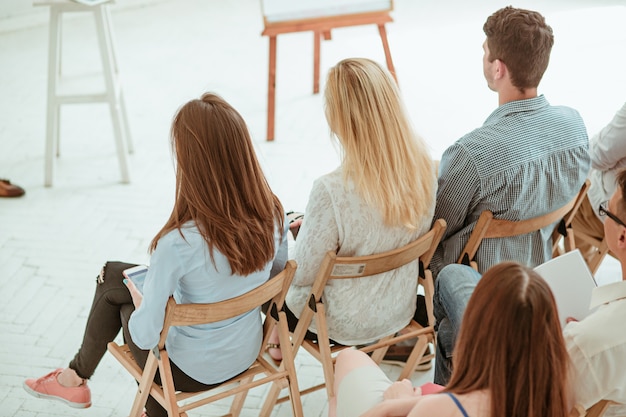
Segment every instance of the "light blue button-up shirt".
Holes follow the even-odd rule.
[[[172,294],[178,303],[213,303],[238,296],[263,284],[269,277],[273,261],[268,262],[263,269],[247,276],[232,275],[227,258],[214,248],[214,265],[211,261],[207,245],[194,224],[188,223],[183,229],[184,238],[177,230],[171,231],[160,239],[151,259],[143,290],[143,300],[140,306],[131,316],[129,324],[130,333],[134,343],[142,349],[151,349],[157,345],[162,328],[167,300]],[[206,384],[219,383],[246,370],[256,358],[262,342],[262,320],[259,308],[235,318],[207,325],[170,328],[166,342],[166,346],[170,359],[191,378]],[[283,242],[286,247],[286,232],[282,242],[278,229],[275,235],[275,251]]]

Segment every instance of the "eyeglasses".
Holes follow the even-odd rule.
[[[625,223],[621,220],[614,214],[610,212],[607,208],[608,202],[604,202],[600,204],[598,211],[601,217],[602,216],[607,216],[617,223],[618,224],[624,227],[626,227],[626,223]]]

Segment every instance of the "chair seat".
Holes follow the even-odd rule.
[[[388,11],[392,9],[392,0],[321,0],[309,1],[277,0],[263,0],[263,12],[267,23],[272,23],[297,20],[303,20],[373,12]]]

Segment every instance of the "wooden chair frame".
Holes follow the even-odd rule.
[[[114,342],[108,343],[108,350],[140,384],[129,417],[140,417],[149,394],[167,410],[170,417],[187,416],[188,410],[234,395],[229,416],[239,416],[249,389],[265,384],[271,383],[280,389],[289,387],[293,416],[303,417],[302,407],[294,363],[294,351],[290,341],[285,312],[282,310],[285,296],[293,277],[296,267],[295,261],[289,261],[282,272],[259,287],[240,296],[220,302],[207,304],[179,304],[171,297],[167,303],[163,329],[157,346],[151,350],[142,372],[129,350],[128,345],[119,346]],[[176,391],[173,383],[169,359],[164,345],[170,326],[186,326],[212,323],[235,317],[262,305],[269,301],[270,305],[264,325],[264,338],[257,358],[248,370],[208,391],[189,393]],[[282,365],[278,370],[263,357],[270,333],[276,324],[279,330],[280,346],[283,357]],[[163,386],[157,385],[153,380],[158,368]],[[186,404],[179,405],[184,399]],[[200,398],[191,401],[193,397]]]
[[[581,240],[587,243],[596,248],[596,251],[588,261],[587,263],[592,275],[595,275],[604,258],[607,254],[613,257],[615,257],[613,253],[609,250],[608,245],[605,238],[601,240],[595,238],[579,230],[575,230],[575,234],[576,238]]]
[[[568,417],[602,417],[610,405],[615,405],[619,404],[610,400],[601,400],[586,410],[579,404],[576,405],[570,413]]]
[[[331,346],[329,339],[326,322],[325,307],[322,300],[323,291],[328,281],[335,279],[358,279],[393,270],[412,262],[419,261],[420,269],[417,279],[418,284],[423,286],[425,293],[427,310],[429,319],[429,326],[423,327],[412,319],[404,329],[397,333],[389,335],[372,344],[359,347],[361,351],[368,353],[372,352],[372,358],[376,363],[380,363],[389,347],[403,341],[418,337],[418,341],[412,351],[398,379],[409,378],[421,358],[432,359],[434,354],[424,355],[429,343],[435,343],[433,304],[434,282],[428,266],[445,230],[446,224],[443,219],[439,219],[434,224],[430,231],[416,240],[401,248],[374,255],[354,257],[340,257],[331,251],[327,253],[320,267],[309,296],[309,301],[299,318],[297,326],[292,336],[295,351],[301,346],[322,363],[325,382],[301,391],[301,395],[326,387],[329,398],[334,396],[334,354],[348,346],[338,344]],[[275,404],[286,400],[286,397],[278,399],[279,391],[275,386],[270,389],[262,414],[272,409]],[[306,340],[305,335],[313,319],[316,321],[318,341]]]
[[[337,28],[373,24],[377,25],[385,55],[387,66],[390,72],[397,80],[388,42],[385,24],[393,21],[389,13],[393,10],[393,0],[390,9],[375,12],[347,14],[319,17],[307,19],[290,20],[271,22],[264,15],[264,29],[261,36],[269,36],[268,100],[267,109],[267,141],[274,141],[275,115],[276,58],[277,54],[277,36],[281,34],[308,31],[312,31],[314,36],[314,50],[313,65],[314,69],[313,84],[313,93],[317,94],[319,90],[320,66],[320,49],[321,39],[331,40],[331,30]]]
[[[591,181],[586,180],[579,192],[570,202],[555,210],[544,215],[521,221],[515,221],[493,218],[493,213],[488,210],[482,212],[457,262],[468,265],[478,271],[478,266],[474,258],[483,239],[511,237],[531,233],[559,221],[552,235],[553,245],[553,256],[561,255],[560,241],[563,237],[566,252],[575,249],[574,236],[574,231],[571,226],[572,220],[586,196]]]
[[[600,417],[604,415],[609,406],[618,404],[614,402],[609,400],[601,400],[588,409],[586,410],[586,414],[583,414],[587,417]]]

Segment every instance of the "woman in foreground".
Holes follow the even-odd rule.
[[[569,359],[564,343],[555,301],[548,284],[533,270],[513,262],[505,262],[492,267],[482,276],[467,306],[455,348],[453,372],[449,384],[441,394],[423,395],[406,380],[392,383],[374,362],[360,352],[347,350],[340,353],[336,365],[336,378],[337,406],[330,412],[342,417],[361,416],[366,417],[387,416],[494,417],[498,416],[517,417],[567,417],[572,406],[568,382]]]
[[[82,345],[67,368],[56,370],[38,379],[27,379],[24,383],[25,390],[36,397],[60,400],[71,407],[84,408],[91,406],[91,395],[87,383],[106,351],[108,342],[112,341],[122,328],[124,337],[140,367],[144,367],[148,353],[158,342],[168,299],[172,294],[178,303],[212,303],[235,297],[262,285],[270,276],[273,261],[281,244],[286,238],[283,209],[278,199],[272,192],[261,170],[245,123],[237,111],[219,96],[207,93],[181,107],[174,119],[171,131],[172,147],[176,164],[176,186],[175,203],[169,219],[153,239],[150,248],[152,255],[142,292],[138,291],[132,281],[124,279],[123,270],[134,265],[108,261],[100,274]],[[172,372],[176,389],[182,391],[198,391],[207,389],[248,369],[258,354],[262,340],[262,323],[259,309],[254,309],[234,319],[203,326],[173,327],[168,334],[166,345],[172,364]],[[150,396],[145,408],[149,417],[167,416],[167,412]]]

